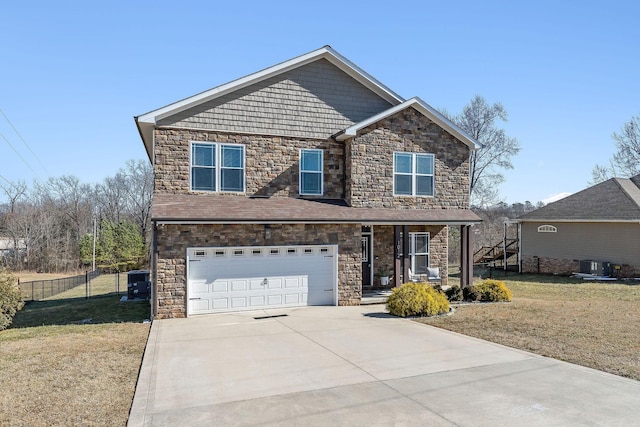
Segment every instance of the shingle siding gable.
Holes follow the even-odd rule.
[[[325,139],[343,129],[389,108],[390,104],[326,60],[322,59],[246,87],[225,95],[161,120],[157,125],[161,126],[248,133]]]

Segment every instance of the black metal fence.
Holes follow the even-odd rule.
[[[88,286],[91,280],[97,277],[101,274],[100,270],[96,270],[82,274],[65,278],[46,280],[40,280],[25,282],[19,282],[24,301],[38,301],[58,294],[81,285]]]

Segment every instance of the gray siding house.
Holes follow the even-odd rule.
[[[640,174],[630,179],[613,178],[517,218],[520,229],[521,272],[533,272],[562,274],[584,272],[585,268],[597,274],[608,274],[621,277],[640,277]]]
[[[450,225],[462,229],[462,286],[472,281],[470,226],[480,220],[469,208],[469,157],[479,144],[419,98],[404,99],[331,48],[327,46],[134,118],[154,170],[152,281],[154,315],[159,318],[192,316],[198,314],[307,305],[358,305],[364,290],[383,287],[379,277],[386,269],[393,276],[391,287],[409,279],[410,275],[426,278],[436,270],[447,284],[447,230]]]

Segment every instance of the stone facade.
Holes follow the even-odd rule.
[[[190,193],[190,141],[240,144],[245,145],[246,195],[299,197],[299,150],[305,148],[323,149],[324,156],[324,198],[344,199],[344,144],[331,140],[319,140],[284,137],[238,134],[210,131],[196,131],[181,129],[162,128],[155,131],[155,146],[154,153],[155,191],[165,193]]]
[[[554,274],[566,275],[570,275],[574,273],[580,272],[580,261],[576,260],[560,259],[556,258],[529,256],[523,256],[522,261],[522,273],[529,273]],[[612,272],[612,276],[623,278],[631,278],[640,276],[640,266],[635,266],[622,264],[620,270]]]
[[[376,123],[360,131],[358,135],[347,142],[346,153],[346,194],[347,204],[356,207],[370,207],[398,209],[469,209],[469,161],[470,149],[416,110],[410,107]],[[393,151],[419,153],[430,153],[435,155],[435,196],[429,197],[393,196]]]
[[[180,225],[166,224],[157,226],[156,233],[157,245],[155,279],[157,288],[154,302],[156,318],[186,317],[186,294],[187,274],[185,265],[187,248],[192,247],[274,246],[285,245],[320,245],[325,244],[338,245],[338,305],[359,305],[361,298],[361,287],[362,277],[360,243],[361,233],[361,225],[345,224],[271,224],[271,238],[265,239],[265,226],[258,224],[232,224],[210,225],[202,224]]]
[[[580,271],[580,266],[579,261],[573,260],[549,258],[545,257],[523,256],[522,261],[522,273],[529,273],[554,274],[569,275]]]

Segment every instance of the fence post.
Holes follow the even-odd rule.
[[[34,301],[35,301],[34,296],[34,282],[31,283],[32,292],[32,296],[31,300]]]
[[[85,275],[85,288],[86,298],[84,299],[88,299],[89,297],[88,283],[89,281],[88,277],[88,273],[86,270]]]

